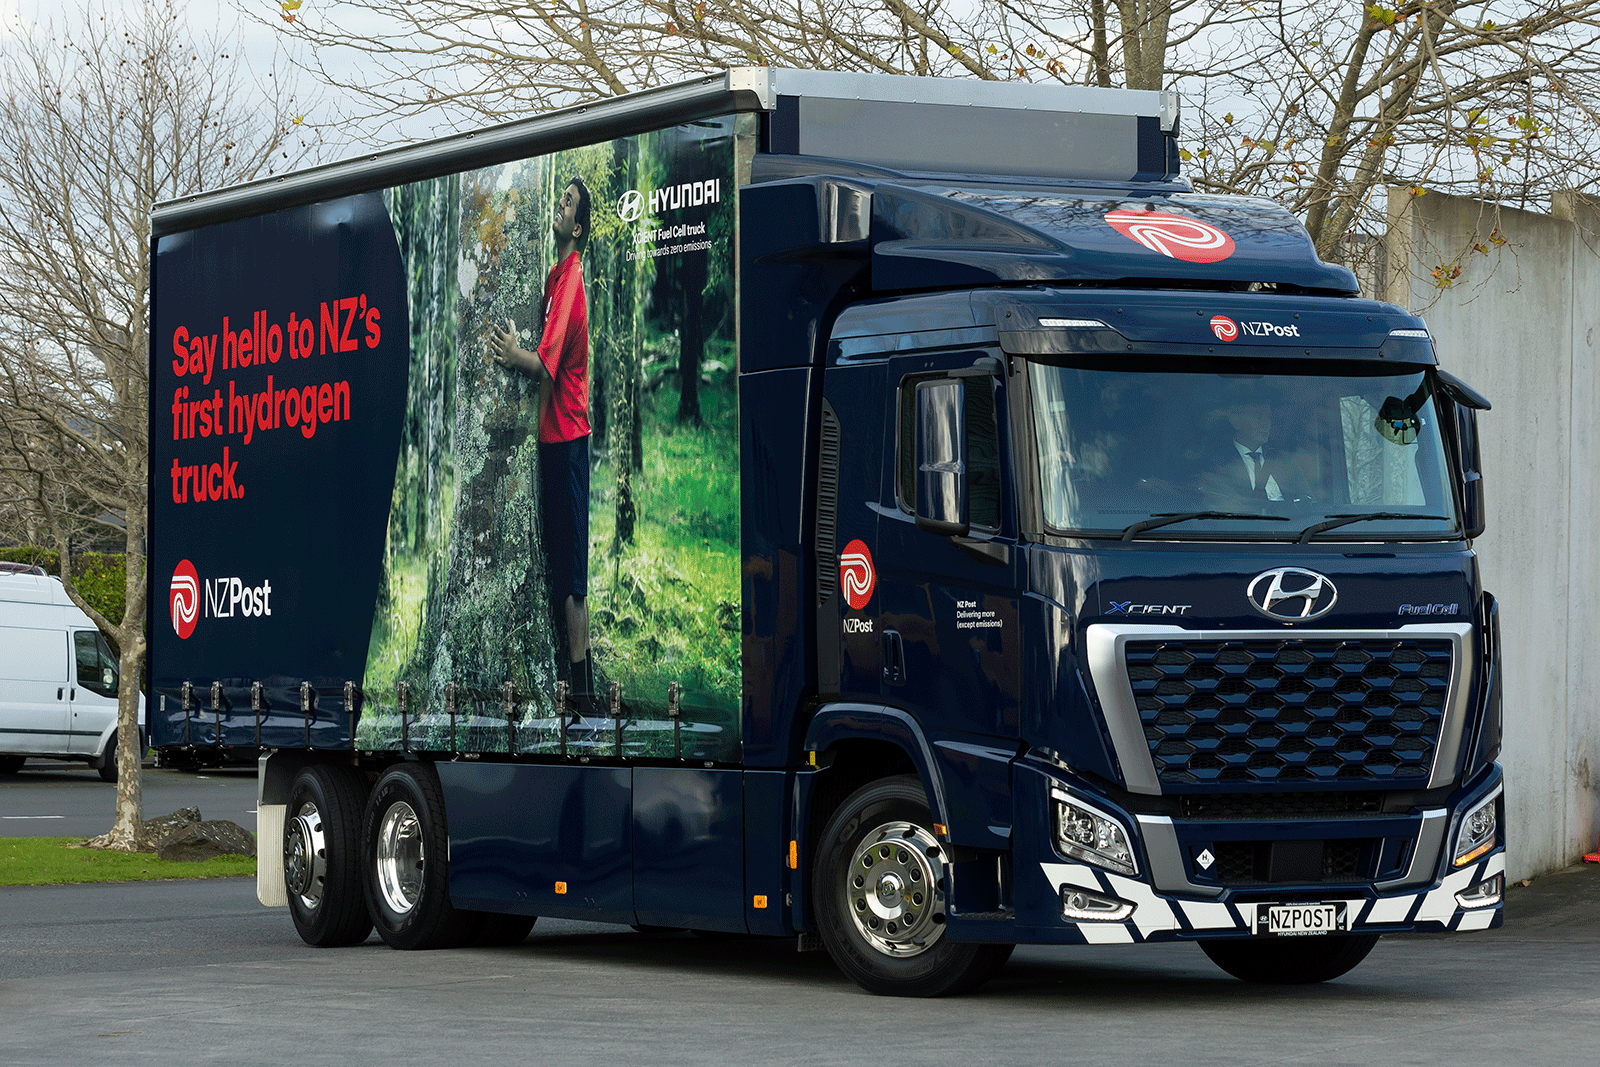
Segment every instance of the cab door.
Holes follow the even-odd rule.
[[[74,684],[69,689],[70,735],[69,752],[97,754],[101,737],[116,720],[117,706],[118,671],[115,656],[98,630],[74,630],[73,634]]]
[[[968,349],[904,356],[891,359],[883,414],[894,435],[880,492],[877,563],[880,585],[880,684],[884,701],[912,711],[932,734],[1016,737],[1019,731],[1021,641],[1018,594],[1021,568],[1012,486],[1004,357],[996,350]]]

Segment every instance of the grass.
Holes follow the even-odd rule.
[[[82,838],[0,838],[0,886],[94,883],[256,875],[256,858],[240,856],[223,856],[199,862],[164,861],[152,853],[122,853],[81,847]]]

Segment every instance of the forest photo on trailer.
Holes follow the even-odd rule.
[[[405,273],[410,339],[406,405],[383,563],[364,676],[358,748],[529,754],[584,754],[736,761],[740,758],[740,538],[735,251],[737,172],[753,151],[754,131],[748,115],[694,123],[395,187],[384,193]],[[576,512],[582,505],[582,442],[571,471],[555,471],[549,441],[560,418],[581,428],[583,385],[587,384],[587,538],[551,500],[549,484],[575,485]],[[516,347],[552,371],[544,375],[501,364],[491,338],[510,327]],[[568,653],[581,647],[565,597],[586,590],[588,669]],[[584,222],[585,242],[558,262],[563,217]]]

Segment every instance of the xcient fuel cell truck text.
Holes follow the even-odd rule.
[[[260,753],[260,894],[316,946],[380,937],[397,948],[520,941],[538,916],[799,938],[875,993],[926,995],[972,988],[1017,945],[1195,940],[1228,972],[1249,980],[1312,983],[1344,974],[1387,932],[1480,930],[1500,924],[1504,866],[1496,600],[1481,589],[1472,542],[1485,526],[1475,417],[1489,402],[1440,367],[1423,320],[1359,295],[1351,272],[1320,261],[1302,226],[1270,200],[1199,194],[1179,174],[1175,95],[742,68],[736,71],[163,205],[154,216],[152,349],[152,742],[170,764]]]

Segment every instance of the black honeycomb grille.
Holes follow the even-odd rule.
[[[1126,646],[1126,664],[1139,715],[1159,779],[1164,784],[1198,785],[1299,782],[1415,784],[1429,779],[1453,667],[1450,640],[1270,639],[1221,641],[1130,641]]]
[[[1221,885],[1232,887],[1263,885],[1362,881],[1372,876],[1366,859],[1376,842],[1359,840],[1344,840],[1275,842],[1265,841],[1227,841],[1214,843],[1215,867],[1209,874]]]

